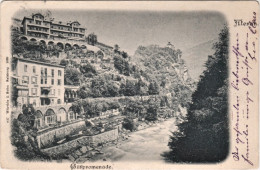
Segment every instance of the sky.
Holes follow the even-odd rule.
[[[92,33],[94,32],[98,37],[98,41],[113,46],[117,43],[120,47],[120,49],[125,51],[132,56],[139,45],[148,46],[146,45],[156,44],[163,47],[170,41],[177,49],[184,51],[203,43],[213,40],[218,38],[219,33],[226,23],[225,19],[221,14],[212,12],[178,12],[156,11],[107,11],[87,10],[83,11],[67,10],[52,10],[51,14],[55,21],[60,21],[67,22],[76,20],[80,22],[83,27],[87,28],[86,34]],[[29,16],[33,13],[40,12],[36,11],[28,10],[19,12],[13,17],[22,19],[25,16]],[[39,11],[44,13],[47,11]]]

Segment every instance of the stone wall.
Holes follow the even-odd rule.
[[[118,139],[118,128],[115,129],[101,133],[97,135],[89,136],[83,136],[76,139],[72,140],[60,145],[44,149],[40,150],[44,153],[51,156],[62,154],[68,151],[78,147],[86,145],[91,145],[89,144],[94,143],[94,145],[96,145],[100,143],[104,143],[116,140]]]
[[[99,143],[105,143],[116,140],[118,137],[118,128],[116,128],[116,129],[105,132],[95,135],[91,136],[90,141],[90,143],[98,144]]]
[[[45,131],[38,134],[36,138],[37,138],[38,146],[40,148],[41,148],[49,144],[53,143],[55,139],[61,139],[65,138],[65,136],[72,134],[76,131],[85,127],[85,121],[82,120],[66,125],[56,128],[52,129],[49,129]]]

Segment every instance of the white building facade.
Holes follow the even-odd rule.
[[[17,107],[21,107],[25,104],[31,104],[35,107],[45,106],[52,105],[59,105],[64,104],[64,94],[65,90],[64,85],[64,67],[59,65],[52,64],[38,61],[25,59],[23,58],[18,58],[14,57],[14,61],[12,65],[13,72],[13,76],[16,81],[13,85],[17,90]]]

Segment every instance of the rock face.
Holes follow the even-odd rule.
[[[171,48],[167,47],[160,47],[157,45],[152,45],[145,47],[140,45],[132,58],[133,61],[155,81],[163,88],[160,88],[160,92],[165,93],[173,92],[174,87],[181,84],[188,87],[192,89],[194,88],[194,83],[189,74],[188,69],[183,59],[181,59],[181,52],[179,49],[175,50]]]

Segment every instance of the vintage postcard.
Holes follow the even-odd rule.
[[[259,3],[254,1],[134,1],[5,1],[1,3],[0,15],[1,19],[0,37],[1,65],[0,69],[1,119],[1,168],[7,169],[142,169],[256,169],[259,165],[259,47]]]

